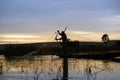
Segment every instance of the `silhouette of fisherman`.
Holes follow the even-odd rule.
[[[62,40],[62,41],[65,45],[67,42],[67,37],[65,31],[63,31],[60,33],[59,29],[58,32],[57,30],[58,34],[62,37],[58,39],[57,38],[56,36],[56,40]]]
[[[62,57],[63,55],[63,79],[61,80],[68,80],[68,65],[67,52],[67,42],[68,42],[66,33],[65,32],[67,28],[66,26],[65,30],[60,32],[58,29],[57,33],[58,32],[55,38],[57,40],[62,40],[63,52]],[[57,36],[58,34],[62,37],[60,38],[57,39]]]
[[[56,35],[60,34],[59,35],[62,37],[57,39],[57,37],[57,35],[55,39],[58,40],[62,40],[62,44],[64,53],[64,57],[65,57],[67,53],[66,54],[67,50],[67,42],[68,42],[66,33],[64,32],[66,31],[61,31],[60,33],[59,29],[57,32],[59,33]]]

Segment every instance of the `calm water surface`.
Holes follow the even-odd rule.
[[[62,59],[55,56],[52,56],[32,57],[21,58],[7,59],[3,56],[1,54],[0,59],[0,80],[61,80],[62,78],[63,69],[62,66]],[[120,80],[120,63],[116,62],[106,61],[82,59],[68,59],[69,76],[68,80]]]

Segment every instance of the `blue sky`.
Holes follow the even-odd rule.
[[[118,0],[0,0],[0,33],[2,37],[1,40],[5,40],[5,37],[4,39],[2,38],[6,35],[4,34],[15,35],[19,34],[18,35],[18,36],[22,34],[22,35],[43,36],[44,34],[44,39],[47,39],[48,35],[52,35],[55,31],[59,29],[63,31],[64,27],[68,26],[68,34],[71,39],[85,40],[89,39],[93,40],[94,41],[92,38],[89,38],[89,34],[91,33],[91,37],[95,37],[94,33],[97,36],[101,36],[99,35],[106,33],[110,34],[113,39],[120,39],[120,38],[118,38],[120,34],[120,5],[120,1]],[[98,38],[94,39],[97,40],[98,40]]]

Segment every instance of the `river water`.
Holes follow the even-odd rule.
[[[31,56],[22,58],[22,57],[10,59],[8,59],[5,57],[1,55],[0,58],[0,80],[62,80],[63,72],[63,67],[62,63],[63,59],[56,56]],[[77,59],[71,58],[69,59],[68,60],[68,76],[69,74],[68,80],[120,80],[120,63],[118,62],[109,61],[86,59]]]

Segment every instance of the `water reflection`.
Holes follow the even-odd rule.
[[[48,56],[46,57],[36,57],[22,58],[18,58],[10,59],[1,58],[0,67],[0,79],[9,80],[9,79],[14,80],[61,80],[63,75],[62,76],[63,72],[62,63],[62,59],[55,57]],[[114,68],[111,62],[107,61],[100,61],[84,59],[68,59],[68,70],[69,75],[68,80],[103,80],[101,79],[105,78],[105,80],[109,80],[110,76],[111,78],[110,74],[114,72],[115,76],[116,75],[113,69]],[[115,80],[119,80],[119,75],[118,78],[112,79]],[[119,63],[117,63],[117,66],[119,66]],[[119,71],[118,73],[120,73]],[[105,76],[106,75],[108,76]]]
[[[106,72],[107,71],[112,72],[113,70],[108,61],[104,61],[101,63],[97,63],[93,61],[89,60],[88,61],[87,59],[85,68],[85,72],[86,78],[85,76],[86,79],[84,80],[96,80],[97,75],[100,73],[105,71]]]
[[[1,61],[0,66],[0,75],[2,75],[3,71],[3,63]]]

